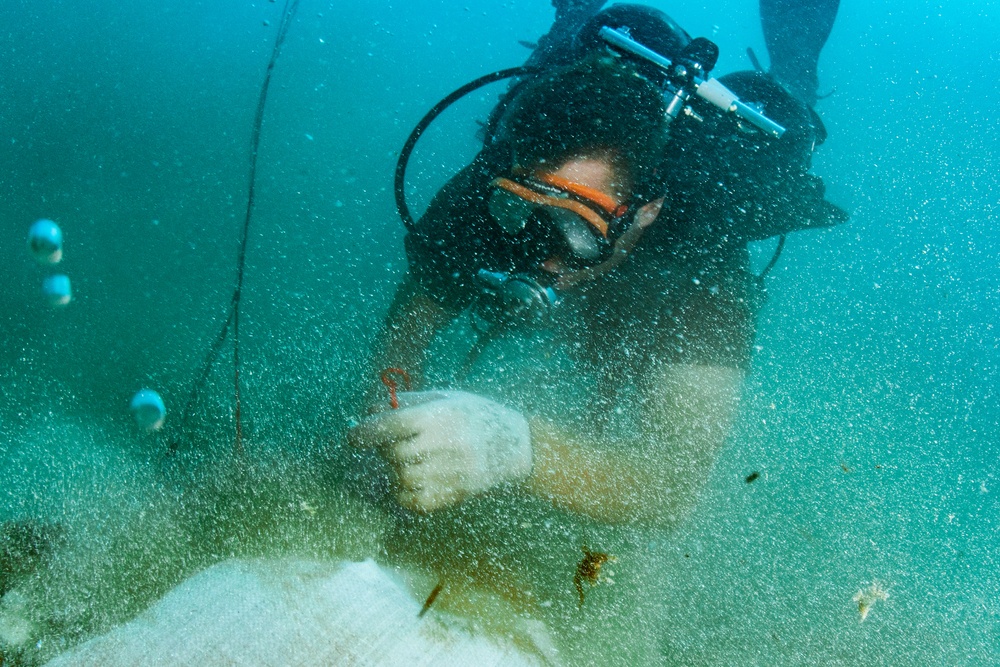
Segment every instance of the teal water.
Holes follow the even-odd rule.
[[[28,665],[134,614],[192,571],[230,555],[284,554],[362,557],[374,548],[383,524],[331,488],[343,427],[367,385],[364,357],[405,264],[391,193],[395,156],[414,123],[439,98],[475,76],[521,62],[527,53],[516,41],[536,39],[551,18],[549,2],[532,0],[461,5],[434,1],[332,3],[303,0],[275,72],[263,132],[243,305],[242,397],[252,484],[231,473],[233,419],[231,346],[225,347],[197,404],[178,466],[162,468],[166,437],[138,434],[127,411],[129,397],[144,385],[162,392],[175,426],[209,347],[226,319],[246,198],[250,128],[283,4],[263,2],[116,3],[11,0],[0,12],[5,73],[0,84],[0,440],[0,520],[63,525],[62,549],[21,588],[35,611],[31,642],[3,651]],[[831,135],[814,168],[855,215],[843,228],[794,235],[771,276],[742,416],[692,519],[650,546],[660,577],[647,585],[663,604],[644,624],[668,665],[1000,664],[997,400],[998,333],[998,94],[1000,9],[985,0],[868,4],[845,1],[820,65],[821,90],[834,91],[819,107]],[[428,133],[410,169],[416,206],[475,150],[475,117],[489,108],[494,91],[462,101]],[[718,72],[746,68],[745,46],[764,54],[753,1],[659,5],[694,34],[710,36],[723,48]],[[44,270],[25,251],[26,229],[39,216],[60,222],[76,301],[54,311],[39,296]],[[853,595],[875,582],[889,594],[861,621]]]

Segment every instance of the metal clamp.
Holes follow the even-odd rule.
[[[741,101],[738,96],[714,78],[706,79],[698,74],[710,68],[684,66],[683,62],[676,64],[668,58],[642,45],[634,40],[624,31],[602,26],[598,35],[612,47],[635,56],[651,63],[661,69],[670,81],[681,81],[676,90],[671,90],[672,99],[669,103],[668,115],[675,119],[690,96],[689,88],[693,88],[696,95],[724,112],[731,113],[778,139],[784,134],[785,128]]]

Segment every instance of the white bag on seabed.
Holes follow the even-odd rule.
[[[48,667],[193,666],[361,666],[474,665],[478,667],[543,664],[541,659],[520,650],[511,643],[474,634],[458,618],[432,612],[418,618],[421,605],[405,587],[372,561],[329,563],[299,560],[243,561],[234,560],[218,564],[183,582],[136,619],[50,660]]]

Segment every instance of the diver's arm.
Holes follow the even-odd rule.
[[[397,289],[384,325],[377,339],[373,357],[376,371],[380,372],[388,368],[403,368],[409,375],[413,383],[413,390],[423,387],[423,375],[428,349],[437,334],[452,321],[454,314],[429,296],[412,276],[408,276]]]
[[[599,442],[580,433],[562,432],[541,419],[528,419],[485,398],[489,406],[478,404],[465,392],[427,392],[409,397],[400,393],[401,410],[386,410],[383,394],[368,402],[385,410],[355,427],[348,436],[353,446],[378,448],[395,467],[401,484],[396,498],[410,509],[425,513],[449,506],[506,481],[522,483],[529,491],[563,509],[611,524],[640,523],[668,527],[679,523],[693,507],[736,415],[743,375],[739,369],[707,365],[659,363],[639,378],[639,432],[624,442]],[[404,285],[398,292],[381,338],[381,368],[395,366],[406,369],[419,385],[428,346],[453,315],[418,289]]]
[[[533,469],[526,483],[532,493],[550,500],[556,506],[608,523],[642,523],[670,527],[681,521],[693,507],[732,425],[737,409],[743,378],[741,370],[719,366],[660,364],[642,378],[640,416],[641,431],[627,442],[602,444],[556,429],[540,419],[532,420]]]

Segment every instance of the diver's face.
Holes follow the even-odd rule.
[[[580,268],[604,261],[613,241],[613,227],[627,211],[628,190],[620,177],[613,153],[592,152],[549,164],[541,161],[530,170],[521,168],[509,178],[501,176],[493,180],[488,209],[498,227],[520,246],[524,263],[542,267],[552,273],[562,272],[565,267]]]
[[[605,157],[576,157],[568,160],[553,173],[558,176],[582,185],[599,191],[611,197],[616,204],[622,204],[627,198],[627,190],[622,180],[617,174],[609,158]]]
[[[628,199],[627,188],[617,174],[610,159],[604,156],[594,157],[581,156],[569,159],[553,172],[554,175],[598,191],[610,197],[616,205],[621,205]],[[549,273],[559,275],[570,270],[563,259],[557,256],[549,258],[540,264],[540,268]]]

